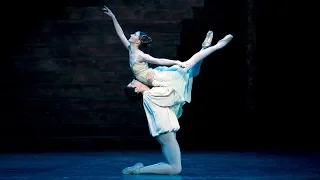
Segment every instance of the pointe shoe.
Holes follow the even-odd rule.
[[[217,42],[224,41],[227,43],[231,41],[233,37],[231,34],[226,35],[223,39],[222,39]]]
[[[223,47],[230,42],[233,38],[234,37],[230,34],[228,35],[227,35],[222,39],[218,41],[217,45],[221,48]]]
[[[134,166],[128,167],[122,170],[122,173],[125,174],[135,174],[135,171],[145,166],[141,163],[136,163]]]
[[[202,48],[206,48],[210,46],[212,42],[213,34],[213,32],[212,31],[208,31],[205,39],[203,43],[202,44]]]

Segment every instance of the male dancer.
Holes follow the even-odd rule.
[[[137,100],[138,95],[142,94],[143,104],[146,114],[151,135],[157,139],[161,146],[163,155],[164,155],[166,162],[161,162],[153,165],[145,166],[141,163],[137,163],[133,166],[125,168],[122,172],[125,174],[153,174],[172,175],[176,175],[180,173],[182,169],[181,160],[181,154],[179,145],[176,139],[176,133],[180,128],[178,120],[182,113],[182,107],[185,103],[191,101],[191,93],[193,78],[199,74],[200,66],[203,60],[203,59],[186,72],[181,75],[178,72],[176,78],[171,83],[168,79],[168,86],[156,87],[150,88],[144,84],[136,80],[134,80],[125,87],[125,93],[129,100]],[[202,51],[211,45],[213,35],[212,31],[209,31],[206,38],[202,44]],[[176,83],[180,81],[187,81],[186,86],[182,88],[174,88]],[[184,96],[180,97],[182,93]],[[186,80],[185,77],[189,78]],[[182,91],[184,92],[177,92]]]

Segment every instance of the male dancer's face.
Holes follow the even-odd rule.
[[[126,86],[130,87],[135,88],[135,92],[138,93],[140,93],[150,89],[149,87],[142,83],[134,79],[133,78],[132,82],[131,82]]]

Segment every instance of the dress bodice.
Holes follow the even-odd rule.
[[[150,85],[147,80],[147,76],[149,73],[153,73],[153,69],[151,68],[149,68],[148,63],[144,62],[136,62],[131,65],[130,63],[130,67],[133,73],[137,80],[145,84],[146,84]]]
[[[150,76],[150,73],[154,73],[152,68],[149,68],[149,67],[147,62],[142,62],[141,59],[143,57],[139,56],[144,53],[142,51],[132,52],[130,46],[129,48],[129,57],[130,57],[129,61],[130,67],[132,71],[135,78],[139,81],[147,85],[151,85],[148,81],[147,77],[148,73]]]

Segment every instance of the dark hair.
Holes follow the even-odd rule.
[[[141,45],[139,45],[143,48],[152,46],[151,45],[152,40],[151,37],[148,36],[145,32],[139,31],[140,33],[139,40],[141,41]]]
[[[124,88],[124,92],[127,98],[130,102],[136,102],[142,99],[143,96],[142,93],[137,93],[136,94],[135,89],[136,88],[132,87],[125,86]]]

